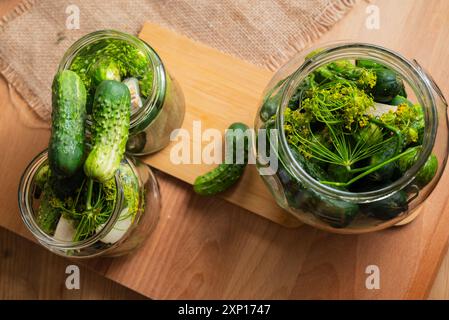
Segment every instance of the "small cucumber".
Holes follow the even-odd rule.
[[[48,152],[50,168],[52,172],[59,176],[68,177],[74,174],[82,165],[84,155],[85,133],[86,101],[86,91],[81,79],[74,71],[65,70],[56,74],[52,86],[52,129]]]
[[[319,219],[327,223],[334,228],[343,228],[349,225],[355,218],[359,212],[359,207],[357,204],[340,200],[330,198],[319,194],[314,192],[309,191],[309,196],[306,192],[303,196],[304,202],[307,198],[307,204],[305,204],[314,215]]]
[[[398,140],[394,139],[390,142],[385,144],[383,148],[377,153],[370,157],[369,161],[369,165],[376,165],[381,163],[387,160],[400,152],[402,150],[397,150],[397,141]],[[373,181],[377,181],[379,182],[391,179],[395,173],[396,167],[395,163],[389,163],[368,175],[369,178]]]
[[[50,172],[49,165],[47,164],[39,168],[35,175],[34,180],[34,186],[33,195],[35,199],[39,199],[50,176]]]
[[[263,104],[259,112],[260,118],[265,122],[269,120],[273,115],[275,115],[279,106],[281,98],[281,94],[279,91],[278,93],[272,96],[267,98]]]
[[[356,60],[356,66],[359,67],[367,69],[382,69],[386,68],[385,66],[372,60],[364,59],[360,59]]]
[[[239,180],[240,176],[242,175],[246,165],[233,164],[229,164],[221,163],[218,167],[203,175],[196,178],[193,187],[195,192],[201,195],[213,195],[221,192],[227,189]]]
[[[43,193],[40,199],[40,204],[37,213],[36,218],[36,222],[38,225],[46,234],[51,235],[54,233],[57,224],[61,216],[62,210],[53,206],[51,202],[55,197],[53,190],[49,183],[47,182],[44,188]]]
[[[364,212],[371,216],[381,220],[388,220],[392,219],[396,217],[400,214],[408,210],[407,194],[404,190],[400,190],[392,195],[384,199],[371,203],[364,205]]]
[[[376,102],[387,103],[391,102],[393,98],[403,91],[404,86],[403,82],[395,72],[389,69],[377,69],[376,72],[377,79],[376,84],[372,90],[373,97]]]
[[[92,66],[91,73],[91,78],[94,86],[98,86],[102,81],[107,80],[112,80],[121,81],[120,70],[118,64],[113,60],[109,58],[104,58],[99,60]]]
[[[415,180],[416,184],[421,188],[425,186],[433,179],[436,174],[438,170],[438,160],[434,154],[431,154],[425,163],[420,169],[416,175]],[[400,171],[403,174],[414,165],[418,158],[419,154],[422,150],[422,146],[417,146],[408,149],[413,151],[403,156],[399,159],[397,164]]]
[[[113,80],[105,80],[97,87],[94,99],[91,130],[92,138],[92,148],[88,156],[84,165],[84,169],[86,176],[100,182],[104,182],[112,178],[117,170],[124,155],[129,132],[130,120],[130,93],[127,86],[120,82]]]
[[[411,101],[404,97],[400,95],[396,95],[390,103],[392,105],[397,106],[401,104],[405,104],[409,106],[409,107],[413,107],[414,105]]]
[[[236,150],[236,146],[243,143],[244,148],[244,158],[242,164],[234,163],[223,163],[209,172],[196,178],[193,187],[195,192],[201,195],[213,195],[224,191],[237,182],[243,173],[248,160],[247,156],[249,144],[249,142],[244,133],[249,128],[245,124],[239,123],[233,123],[228,129],[225,136],[227,146],[228,145],[233,144],[232,157],[233,161],[237,159]]]
[[[50,169],[48,165],[43,165],[45,166],[40,167],[36,174],[34,178],[34,180],[36,187],[42,190],[44,187],[50,175]]]

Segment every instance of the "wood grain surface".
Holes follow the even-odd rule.
[[[116,259],[98,259],[87,262],[86,266],[107,277],[152,298],[358,298],[423,298],[427,296],[447,248],[449,229],[449,206],[442,190],[449,178],[447,169],[441,183],[423,207],[423,213],[412,223],[406,226],[360,236],[333,235],[304,226],[294,229],[288,229],[256,216],[221,199],[199,197],[192,193],[188,184],[163,174],[158,174],[163,196],[163,207],[161,219],[154,233],[140,250],[129,256]],[[445,75],[449,67],[449,23],[447,16],[449,1],[400,0],[396,1],[371,1],[380,7],[380,30],[367,30],[365,24],[367,3],[361,2],[319,42],[342,39],[370,41],[381,44],[415,58],[428,69],[447,96],[449,91],[449,78]],[[44,125],[26,111],[26,107],[12,91],[12,101],[5,81],[0,81],[0,135],[2,179],[0,186],[0,225],[20,235],[32,238],[20,220],[16,201],[18,181],[21,173],[31,158],[47,146],[49,131],[35,128]],[[373,264],[379,266],[381,273],[381,289],[367,291],[365,268]],[[430,298],[447,297],[448,264],[446,261]]]
[[[271,72],[226,54],[152,23],[147,22],[138,36],[147,42],[158,52],[169,72],[173,73],[184,94],[186,103],[186,113],[182,128],[189,133],[189,144],[190,164],[175,164],[171,159],[172,146],[180,142],[176,139],[169,146],[157,153],[143,158],[146,163],[192,185],[196,177],[205,173],[214,168],[217,164],[193,163],[194,143],[204,148],[210,141],[201,142],[200,137],[195,138],[194,127],[194,121],[201,126],[200,134],[211,128],[223,133],[227,127],[234,122],[243,122],[252,128],[263,91],[273,75]],[[302,223],[280,208],[258,174],[255,165],[249,165],[238,184],[219,196],[232,203],[287,227],[297,227]]]
[[[65,274],[67,266],[77,264],[52,254],[39,246],[7,230],[0,228],[0,300],[7,299],[50,299],[54,300],[85,299],[109,299],[113,300],[120,299],[145,299],[145,297],[91,271],[79,265],[80,288],[68,290],[64,284],[69,274]]]

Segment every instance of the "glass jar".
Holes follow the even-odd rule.
[[[42,191],[37,181],[42,168],[48,164],[48,158],[47,149],[32,160],[24,172],[21,179],[18,192],[19,209],[24,223],[41,245],[59,255],[74,258],[88,258],[101,256],[108,257],[120,256],[128,253],[140,246],[143,242],[152,232],[157,224],[161,205],[158,183],[149,166],[133,158],[127,157],[123,160],[118,171],[115,176],[116,196],[113,209],[107,220],[97,228],[93,235],[82,240],[74,242],[71,237],[51,236],[42,229],[37,221],[37,217]],[[133,205],[137,210],[132,219],[126,215],[130,210],[130,205],[125,196],[127,188],[131,186],[137,195],[137,201]],[[66,219],[65,223],[70,220]]]
[[[106,44],[111,41],[117,41],[132,46],[147,59],[148,65],[139,70],[139,75],[134,75],[141,84],[145,77],[153,78],[148,83],[148,96],[142,100],[142,106],[138,108],[132,108],[130,122],[130,135],[127,145],[127,153],[134,155],[143,155],[153,153],[165,147],[170,142],[170,135],[173,130],[181,127],[184,118],[185,110],[184,96],[178,83],[167,71],[160,58],[150,46],[142,40],[134,36],[114,30],[102,30],[85,35],[77,41],[67,50],[60,63],[58,70],[73,69],[73,63],[78,55],[95,52],[99,48],[103,51]],[[94,53],[92,60],[88,66],[92,66],[102,57],[95,57]],[[85,74],[89,74],[90,70],[81,69]],[[114,55],[105,50],[106,54],[99,55]],[[142,85],[140,90],[142,94]]]
[[[446,164],[448,152],[448,137],[447,104],[440,90],[433,80],[415,60],[409,61],[399,54],[385,48],[371,44],[353,43],[335,43],[297,55],[276,73],[266,88],[255,121],[255,130],[259,141],[267,141],[268,149],[256,143],[256,163],[259,173],[279,205],[302,222],[327,231],[339,233],[361,233],[379,230],[392,226],[407,218],[428,197],[439,181]],[[401,177],[374,190],[365,191],[361,185],[357,192],[333,187],[316,180],[305,169],[291,149],[287,140],[284,124],[284,114],[289,102],[306,77],[318,68],[333,61],[344,59],[352,61],[359,59],[368,59],[381,64],[394,71],[403,80],[410,99],[423,107],[425,126],[421,151],[417,156],[413,165]],[[438,168],[432,180],[424,186],[420,185],[415,178],[432,153],[437,157]],[[270,166],[270,160],[277,160],[277,168]],[[271,141],[266,134],[272,130]]]

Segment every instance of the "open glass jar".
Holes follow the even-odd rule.
[[[448,139],[447,104],[440,90],[433,80],[420,66],[415,60],[409,61],[397,53],[376,45],[356,43],[339,43],[325,46],[316,50],[297,55],[276,73],[265,90],[262,101],[255,120],[255,125],[258,141],[263,139],[269,146],[267,150],[256,143],[257,166],[261,176],[279,205],[303,222],[318,228],[337,233],[360,233],[380,230],[394,225],[406,218],[426,199],[435,187],[445,167],[448,153]],[[403,81],[403,90],[407,92],[409,100],[422,107],[422,117],[425,124],[420,134],[422,141],[411,165],[400,176],[392,180],[379,178],[376,189],[370,188],[364,183],[354,184],[347,188],[348,183],[331,184],[325,179],[316,179],[311,172],[309,164],[317,162],[327,162],[321,165],[327,168],[327,173],[335,169],[331,156],[339,160],[343,155],[336,153],[323,153],[324,143],[311,140],[311,144],[301,135],[293,139],[288,137],[289,124],[285,118],[294,101],[297,112],[303,112],[304,102],[301,90],[310,79],[311,74],[330,63],[344,60],[349,61],[356,66],[356,61],[365,60],[394,72],[399,80]],[[423,168],[428,165],[428,160],[431,155],[433,162],[432,175],[426,183],[421,183]],[[338,136],[352,141],[356,138],[331,133],[327,143],[337,150]],[[290,145],[296,140],[305,152],[301,154]],[[399,155],[391,161],[392,170],[397,170]],[[323,116],[326,126],[332,126],[339,121],[333,123]],[[340,148],[345,152],[354,154],[355,150]],[[273,159],[278,163],[275,167],[269,166]],[[356,172],[364,168],[351,168],[347,169]],[[324,115],[320,106],[315,112]],[[377,171],[375,162],[370,168]],[[319,72],[328,71],[325,67]],[[338,68],[341,64],[337,63],[334,67]],[[396,111],[401,106],[396,105]],[[334,130],[327,128],[327,132]]]
[[[156,225],[159,218],[160,206],[160,195],[157,181],[150,168],[138,160],[128,157],[123,160],[112,182],[115,190],[112,209],[105,221],[98,226],[93,234],[80,240],[73,240],[76,236],[82,220],[75,221],[68,218],[65,209],[60,210],[55,219],[51,216],[52,222],[47,219],[41,223],[39,219],[39,208],[42,204],[45,188],[41,183],[42,175],[48,173],[48,157],[46,149],[32,160],[24,172],[19,185],[18,198],[21,216],[26,226],[41,245],[59,255],[74,258],[88,258],[101,256],[112,257],[126,254],[137,248],[152,232]],[[43,226],[53,222],[56,229],[51,235]]]
[[[130,134],[127,145],[127,153],[135,155],[146,155],[157,151],[168,145],[171,132],[181,126],[184,118],[185,110],[184,97],[179,85],[174,78],[170,76],[156,52],[145,42],[131,35],[113,30],[102,30],[85,35],[77,41],[67,50],[60,63],[59,70],[69,69],[78,73],[83,81],[88,92],[87,108],[91,107],[92,99],[96,85],[95,80],[102,71],[110,79],[121,80],[131,86],[132,105],[130,123]]]

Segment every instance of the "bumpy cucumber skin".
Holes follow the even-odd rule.
[[[91,71],[91,77],[94,84],[96,86],[105,80],[112,80],[121,81],[120,71],[119,67],[115,61],[111,59],[100,59],[93,67]]]
[[[86,99],[86,90],[79,76],[73,71],[65,70],[55,75],[52,87],[52,131],[48,149],[50,168],[57,175],[65,177],[72,176],[82,165],[84,155],[85,137]]]
[[[61,216],[61,210],[55,207],[50,203],[51,199],[55,197],[53,190],[49,183],[47,182],[44,187],[43,194],[40,199],[40,203],[37,214],[36,218],[36,222],[41,229],[48,235],[53,235],[56,228],[58,222]]]
[[[224,191],[237,182],[243,173],[248,160],[246,156],[249,142],[245,141],[244,143],[245,155],[243,164],[227,163],[222,163],[217,167],[203,175],[197,177],[194,182],[193,187],[194,191],[198,194],[207,196],[216,194]],[[238,144],[236,139],[244,139],[244,136],[238,134],[226,134],[226,140],[234,139],[234,148],[233,152],[235,153],[235,147]],[[240,130],[244,133],[249,127],[242,123],[234,123],[228,128],[234,130]],[[232,158],[236,158],[235,154],[234,154]]]
[[[124,155],[129,132],[130,116],[130,93],[126,85],[120,82],[112,80],[104,80],[97,88],[94,100],[92,115],[92,124],[91,128],[92,140],[92,148],[84,164],[84,169],[86,176],[100,182],[104,182],[112,178],[117,170]]]
[[[238,181],[244,170],[246,165],[242,164],[228,164],[222,163],[217,167],[209,172],[203,175],[196,178],[193,186],[194,190],[197,194],[204,195],[213,195],[221,192],[227,189]]]

